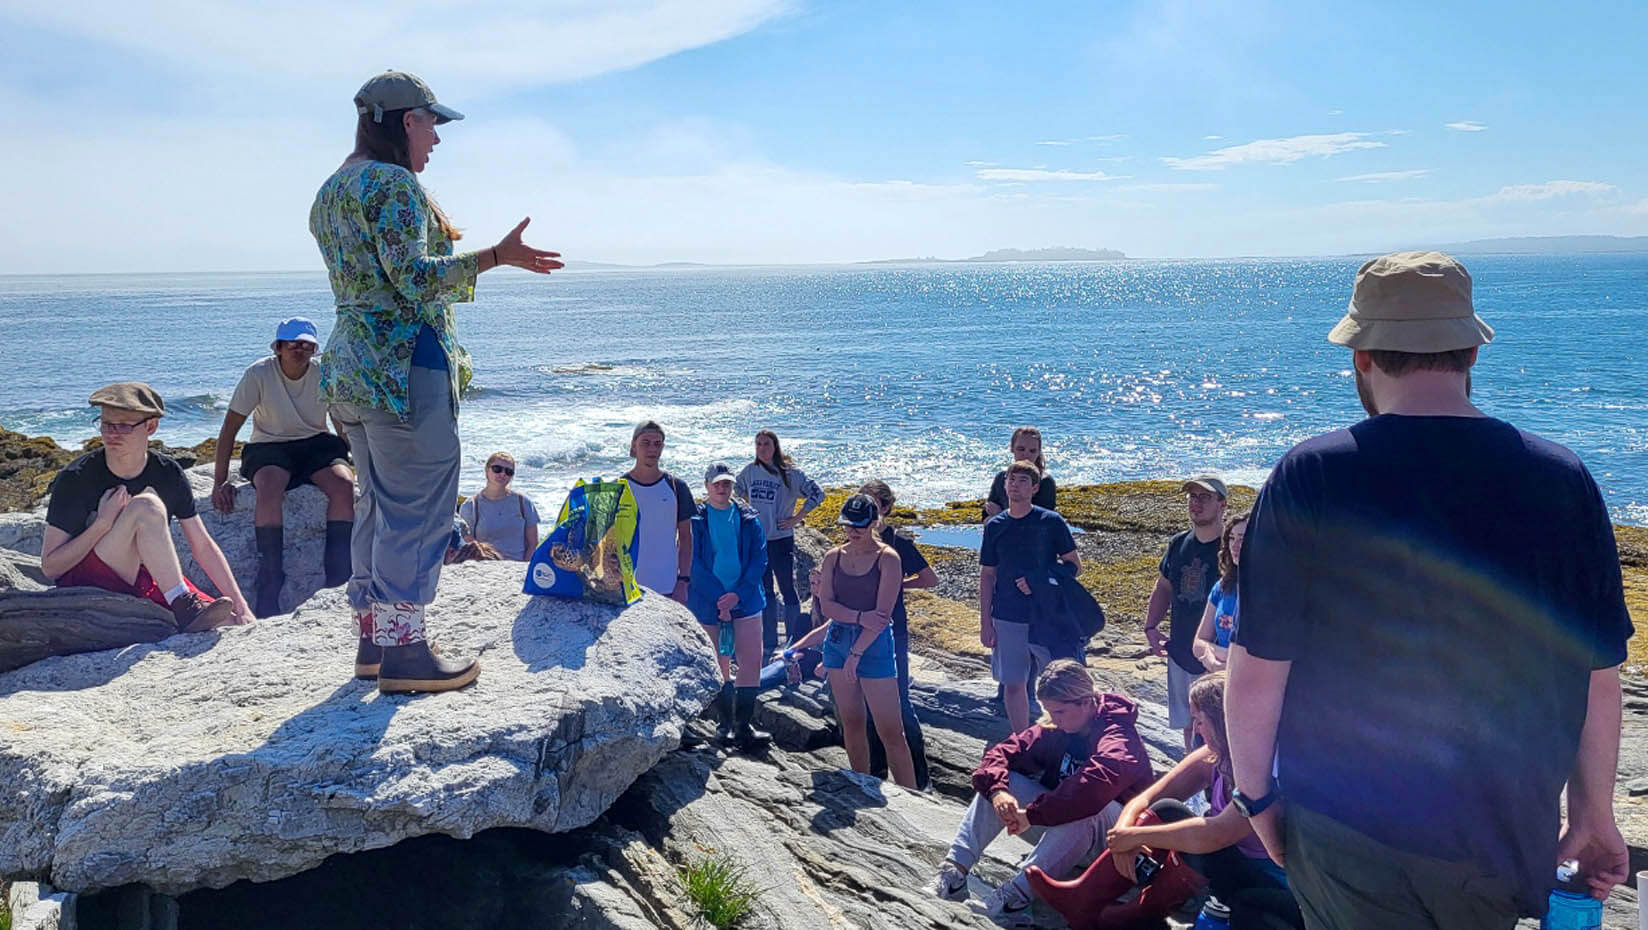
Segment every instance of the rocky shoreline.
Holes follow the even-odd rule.
[[[992,704],[985,653],[977,641],[977,555],[969,549],[923,546],[941,581],[933,592],[912,592],[913,696],[927,735],[934,789],[921,795],[848,772],[821,686],[764,694],[757,721],[775,734],[775,748],[764,760],[646,743],[639,777],[586,813],[545,834],[534,820],[482,815],[472,830],[443,826],[391,835],[356,829],[361,841],[325,846],[331,827],[297,836],[293,865],[261,867],[258,848],[229,856],[245,874],[202,868],[158,883],[174,896],[152,896],[153,878],[143,886],[92,882],[80,903],[81,927],[118,926],[135,899],[149,926],[283,928],[306,922],[344,928],[379,926],[389,914],[406,927],[553,926],[631,930],[700,926],[682,891],[679,870],[711,852],[724,853],[748,868],[762,892],[747,928],[992,927],[981,913],[982,884],[968,906],[925,897],[920,887],[942,857],[970,791],[968,777],[983,748],[1007,730]],[[1148,654],[1138,628],[1164,543],[1185,523],[1183,500],[1175,481],[1060,488],[1060,510],[1082,530],[1083,580],[1105,606],[1111,624],[1091,645],[1089,663],[1106,688],[1132,694],[1141,704],[1140,729],[1160,770],[1178,753],[1178,736],[1166,726],[1164,661]],[[335,591],[313,598],[307,581],[285,593],[297,613],[257,623],[203,647],[177,637],[151,647],[51,660],[0,676],[0,730],[16,722],[31,693],[61,704],[64,690],[38,687],[40,676],[111,661],[146,669],[158,689],[172,675],[159,664],[193,653],[208,661],[228,660],[237,642],[338,612]],[[53,473],[78,453],[0,429],[0,512],[0,544],[26,572],[28,550],[38,551],[38,501]],[[1648,867],[1648,686],[1642,677],[1644,634],[1633,639],[1616,804],[1636,870]],[[1648,528],[1616,528],[1633,617],[1648,626]],[[835,491],[798,534],[799,579],[827,546],[843,491]],[[333,683],[313,695],[329,714],[296,712],[304,720],[357,719],[373,702]],[[895,511],[895,522],[910,525],[977,523],[980,501],[962,501],[937,508]],[[1635,889],[1620,888],[1609,902],[1605,927],[1636,927]],[[978,873],[984,882],[1004,878],[1018,847],[999,843]],[[232,516],[210,529],[234,539],[251,506],[248,487]],[[210,463],[215,443],[166,452],[189,464]],[[509,642],[470,626],[459,637],[483,651]],[[140,854],[109,875],[122,882],[142,877]],[[611,632],[587,617],[571,626],[591,631],[590,650]],[[451,595],[474,598],[470,572],[454,575]],[[310,747],[297,755],[330,765],[337,750]],[[104,831],[120,825],[92,809],[74,808]],[[549,744],[531,726],[505,743]],[[16,886],[29,915],[52,911]],[[1235,487],[1232,507],[1249,507],[1254,491]],[[253,697],[228,685],[231,711]],[[416,732],[401,755],[421,759]],[[344,796],[370,796],[381,788],[357,786]],[[286,735],[314,733],[307,725],[281,729]],[[385,874],[413,876],[409,882],[383,883]],[[71,765],[59,778],[84,784]],[[301,512],[321,505],[294,495]],[[189,804],[207,804],[206,792],[196,791]],[[13,738],[0,731],[0,758]],[[439,710],[441,698],[412,705]],[[84,858],[93,870],[113,860]],[[208,477],[196,469],[197,495]],[[337,630],[301,634],[337,638]],[[115,779],[117,795],[133,782]],[[1062,926],[1049,911],[1043,925]],[[329,785],[342,775],[315,776]]]

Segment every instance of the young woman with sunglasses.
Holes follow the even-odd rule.
[[[485,467],[485,487],[475,495],[465,500],[460,507],[459,514],[470,528],[470,539],[495,547],[504,559],[526,561],[538,546],[540,517],[534,505],[526,496],[511,490],[509,486],[515,474],[516,464],[510,453],[499,451],[488,457]]]

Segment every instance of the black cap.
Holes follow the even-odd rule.
[[[858,528],[871,526],[880,515],[879,504],[867,494],[855,494],[844,502],[837,524]]]

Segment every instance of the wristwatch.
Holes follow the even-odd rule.
[[[1279,786],[1273,780],[1269,791],[1261,797],[1256,799],[1246,795],[1239,789],[1233,791],[1231,803],[1244,818],[1250,819],[1262,813],[1278,800],[1281,794]]]
[[[678,574],[677,579],[677,583],[690,583],[690,575],[682,575]]]

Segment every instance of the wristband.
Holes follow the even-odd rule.
[[[677,575],[677,582],[690,582],[690,575]]]
[[[849,654],[850,656],[855,657],[862,658],[864,653],[861,651],[850,651]]]

